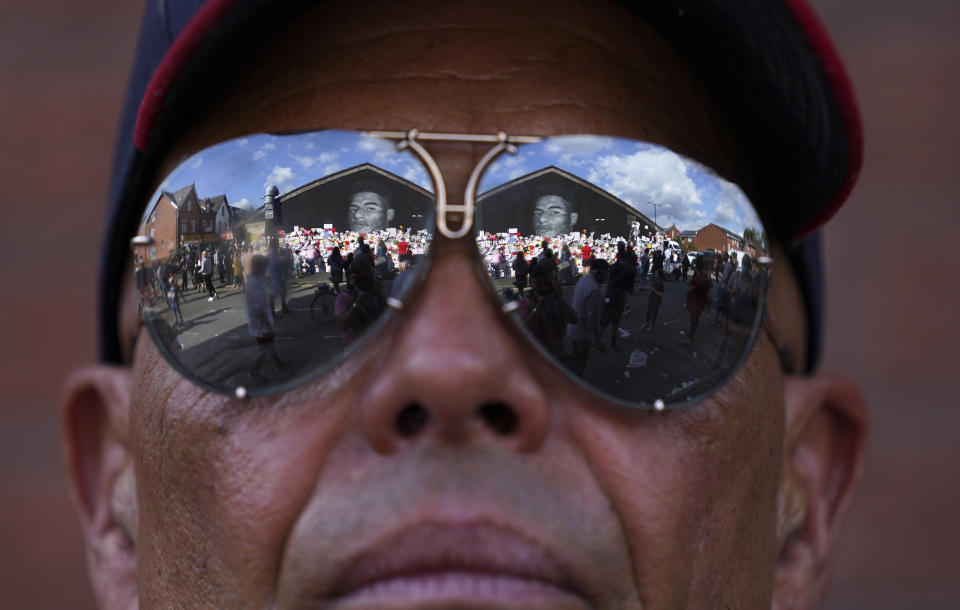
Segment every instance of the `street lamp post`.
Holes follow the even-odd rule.
[[[657,211],[658,207],[663,204],[658,204],[651,201],[646,202],[654,207],[655,215],[655,219],[654,219],[656,227],[657,226],[659,226],[657,220]]]
[[[270,239],[275,237],[281,225],[280,202],[276,200],[279,195],[279,188],[275,185],[268,185],[264,197],[264,219],[265,221],[264,232]]]

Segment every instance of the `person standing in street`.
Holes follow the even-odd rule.
[[[604,298],[600,286],[607,276],[608,264],[604,258],[591,259],[590,271],[577,282],[572,299],[572,307],[577,315],[577,322],[568,324],[566,331],[573,344],[573,357],[570,368],[577,374],[583,376],[591,348],[595,347],[601,350],[606,349],[601,340],[601,315],[604,304]]]
[[[698,256],[694,264],[694,273],[686,293],[686,308],[690,318],[690,326],[688,334],[680,340],[682,344],[691,345],[695,333],[697,329],[700,316],[706,307],[709,299],[709,293],[712,286],[709,273],[705,267],[703,258]]]
[[[278,369],[289,365],[290,363],[281,359],[274,345],[275,335],[274,327],[275,321],[269,302],[268,292],[264,286],[268,264],[268,259],[261,255],[254,255],[251,259],[251,273],[246,282],[245,296],[248,327],[249,331],[258,344],[258,354],[253,366],[250,371],[250,376],[256,381],[264,381],[260,370],[268,355],[274,362]]]
[[[200,270],[204,285],[208,293],[208,301],[212,302],[215,299],[219,298],[214,288],[212,279],[213,275],[213,264],[209,252],[204,249],[200,266]]]

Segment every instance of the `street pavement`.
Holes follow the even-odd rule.
[[[595,387],[603,388],[610,397],[626,401],[642,400],[650,405],[657,397],[673,403],[696,399],[701,392],[719,381],[739,358],[744,348],[742,334],[732,333],[724,346],[725,326],[714,322],[713,298],[718,290],[715,284],[711,291],[711,302],[703,314],[691,347],[680,342],[691,326],[685,307],[686,285],[683,281],[666,281],[659,314],[652,330],[644,330],[650,288],[638,281],[633,295],[628,297],[630,313],[621,318],[615,347],[610,348],[612,328],[603,329],[604,350],[591,349],[583,379]],[[232,392],[240,385],[253,394],[261,384],[250,374],[260,349],[247,328],[245,295],[242,290],[215,283],[219,298],[208,302],[207,293],[189,289],[181,296],[181,309],[185,323],[174,327],[172,311],[161,299],[146,311],[153,314],[157,333],[172,355],[184,365],[183,372],[194,371],[221,391]],[[292,312],[280,314],[279,298],[276,304],[274,345],[280,358],[292,364],[279,367],[268,357],[259,372],[269,385],[297,383],[326,371],[344,356],[342,337],[333,319],[317,322],[309,311],[317,285],[328,282],[327,272],[289,280],[287,303]],[[493,280],[498,292],[513,286],[513,277]],[[563,286],[564,299],[570,304],[574,285]],[[382,282],[384,294],[389,295],[392,281]],[[567,352],[572,354],[572,345],[567,338]],[[377,332],[378,324],[367,332]]]

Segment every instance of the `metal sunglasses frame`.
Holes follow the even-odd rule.
[[[417,129],[404,130],[357,130],[362,134],[396,142],[398,150],[410,149],[424,165],[430,175],[435,191],[436,229],[438,233],[450,239],[459,239],[469,234],[473,226],[476,192],[480,178],[489,165],[504,152],[515,154],[518,150],[517,145],[537,143],[549,138],[544,136],[510,135],[502,131],[495,134],[474,134],[443,132],[422,132]],[[476,164],[467,183],[462,204],[448,204],[446,185],[439,166],[421,142],[484,143],[495,144]],[[760,325],[779,354],[781,370],[788,372],[792,370],[790,354],[784,348],[771,316],[766,312],[766,299],[764,299],[764,311]],[[138,235],[129,240],[131,247],[153,244],[154,239],[148,236]],[[768,256],[756,258],[756,263],[769,268],[775,262]],[[391,298],[387,300],[390,308],[400,312],[403,308],[403,303]],[[656,399],[652,404],[654,411],[661,411],[667,406],[662,399]],[[235,394],[239,398],[246,398],[246,388],[238,387]],[[626,404],[622,400],[609,396],[604,396],[615,403]],[[508,314],[512,310],[509,303],[502,306],[503,311]],[[587,384],[583,385],[591,391],[607,394]],[[451,229],[451,224],[459,220],[459,228]]]
[[[489,164],[504,151],[514,155],[517,151],[517,144],[536,143],[545,139],[538,136],[511,136],[502,131],[494,135],[448,133],[444,132],[421,132],[415,128],[408,131],[393,131],[369,130],[360,132],[368,135],[398,141],[398,149],[402,150],[408,148],[415,153],[427,168],[435,187],[438,232],[448,238],[457,239],[466,236],[472,228],[475,209],[475,196],[480,177]],[[463,204],[448,204],[445,183],[439,167],[427,150],[419,142],[489,143],[495,144],[478,162],[471,174],[465,190]],[[454,230],[450,228],[450,221],[459,217],[461,221],[460,227]],[[448,217],[452,213],[458,216]]]

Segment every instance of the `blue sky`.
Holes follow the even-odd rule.
[[[310,182],[347,168],[368,162],[402,177],[432,192],[429,176],[417,158],[409,151],[397,151],[395,143],[351,132],[331,131],[281,136],[264,134],[256,134],[224,142],[194,155],[182,162],[161,184],[160,190],[172,192],[195,183],[199,198],[225,194],[230,205],[251,209],[259,209],[267,185],[276,184],[282,194]]]
[[[479,185],[479,194],[518,177],[552,165],[589,181],[624,201],[650,218],[654,218],[654,207],[646,202],[657,202],[656,221],[667,228],[675,223],[680,229],[696,229],[713,222],[741,234],[745,227],[760,228],[759,219],[742,191],[701,165],[654,144],[601,136],[561,136],[522,146],[516,155],[504,153],[488,169]],[[317,179],[356,165],[369,162],[433,192],[427,171],[411,152],[397,150],[394,142],[352,132],[328,131],[283,136],[256,134],[222,143],[186,159],[161,185],[161,190],[174,191],[194,183],[200,198],[225,193],[231,205],[253,209],[261,206],[266,185],[276,184],[282,194]]]
[[[479,192],[484,191],[536,170],[552,165],[588,181],[619,198],[653,220],[655,207],[647,202],[657,203],[656,218],[659,225],[666,227],[676,224],[678,228],[696,230],[712,222],[741,234],[745,227],[761,228],[761,224],[755,211],[742,191],[735,185],[719,177],[708,168],[658,145],[610,137],[592,136],[563,136],[545,139],[541,142],[520,147],[516,155],[502,155],[490,166],[481,182]]]

